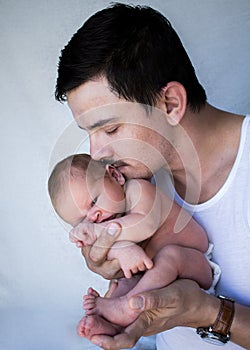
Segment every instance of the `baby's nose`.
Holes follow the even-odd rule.
[[[99,222],[101,218],[101,212],[98,208],[98,210],[91,210],[88,212],[87,219],[92,222]]]

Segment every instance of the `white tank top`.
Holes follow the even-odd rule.
[[[185,202],[175,193],[175,199],[177,203],[193,214],[194,219],[206,230],[210,241],[214,244],[213,260],[220,265],[222,272],[220,280],[217,287],[217,293],[221,294],[225,294],[246,305],[250,306],[250,268],[246,268],[250,265],[250,121],[250,114],[243,120],[239,150],[235,162],[225,183],[215,196],[206,202],[198,205],[191,205]]]
[[[247,115],[243,120],[240,143],[236,160],[226,181],[222,187],[213,198],[204,203],[197,205],[192,205],[183,201],[180,197],[174,190],[172,182],[168,181],[168,188],[178,204],[193,214],[194,219],[206,230],[210,241],[214,244],[213,261],[220,265],[222,273],[216,289],[216,294],[222,294],[233,298],[239,303],[250,306],[250,121],[250,115]],[[178,335],[174,332],[168,331],[158,336],[158,345],[157,349],[162,350],[168,346],[168,349],[183,349],[182,346],[188,349],[189,337],[184,336],[186,343],[179,343],[181,336],[177,339]],[[192,349],[205,349],[205,344],[198,342],[197,348],[190,339],[190,344],[192,344]],[[227,345],[227,349],[239,349],[241,348],[231,343]],[[193,332],[193,330],[184,328],[187,333]],[[196,344],[195,338],[200,338],[194,333],[194,343]],[[168,332],[170,343],[166,342]],[[172,344],[172,339],[175,339],[176,344]],[[162,182],[157,179],[157,184]]]

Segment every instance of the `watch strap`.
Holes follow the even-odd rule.
[[[220,300],[220,307],[218,315],[213,325],[206,327],[198,327],[196,331],[204,341],[216,345],[223,345],[227,343],[230,339],[230,329],[233,321],[235,309],[234,306],[234,300],[223,296],[217,296]]]
[[[220,309],[218,315],[215,322],[211,327],[213,332],[226,336],[229,335],[231,326],[233,321],[235,308],[234,307],[234,300],[227,298],[223,296],[219,296],[217,297],[221,300]]]

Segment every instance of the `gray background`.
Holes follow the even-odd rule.
[[[78,150],[88,150],[87,142],[81,144],[81,138],[87,139],[76,127],[67,106],[54,101],[53,97],[58,59],[61,50],[73,34],[90,15],[109,4],[109,1],[99,0],[92,2],[85,0],[45,0],[41,1],[27,0],[1,0],[0,5],[0,70],[1,126],[0,130],[1,164],[1,200],[0,287],[0,350],[23,350],[54,349],[67,350],[92,349],[91,345],[76,335],[75,328],[83,313],[81,309],[82,295],[91,284],[103,293],[107,285],[101,278],[87,271],[79,251],[68,240],[67,228],[56,217],[50,204],[46,189],[48,174],[53,164],[63,156]],[[250,111],[249,67],[250,55],[250,0],[144,0],[135,3],[150,5],[159,10],[168,17],[181,37],[195,67],[198,75],[207,92],[209,102],[220,108],[244,114]]]

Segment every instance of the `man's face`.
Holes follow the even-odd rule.
[[[124,99],[120,98],[114,93],[110,91],[106,79],[102,78],[88,82],[69,92],[67,96],[69,106],[80,128],[84,129],[88,132],[90,140],[90,152],[92,159],[99,160],[112,164],[116,167],[128,178],[147,178],[151,177],[153,173],[166,164],[165,154],[170,155],[170,144],[165,137],[168,126],[164,114],[159,110],[153,108],[153,112],[147,114],[145,106],[137,103],[128,102]]]

